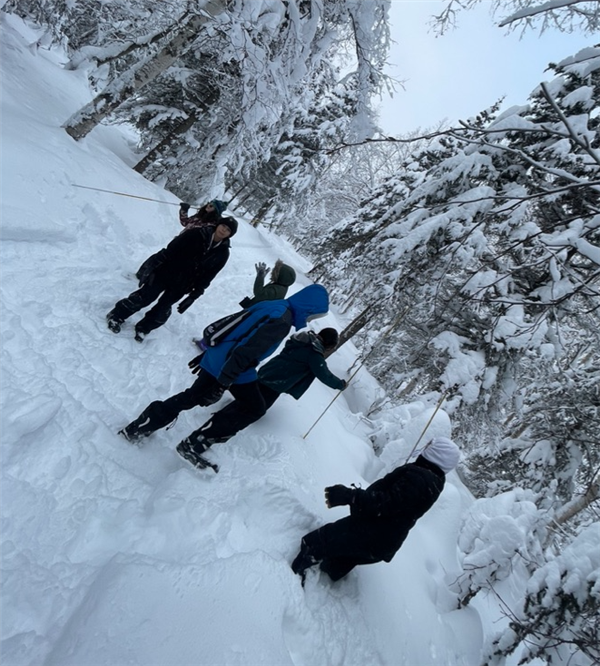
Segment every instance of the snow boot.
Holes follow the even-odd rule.
[[[118,431],[118,434],[122,436],[129,442],[133,444],[141,445],[140,439],[150,436],[151,432],[140,432],[135,422],[132,423]]]
[[[147,333],[141,330],[136,326],[135,331],[135,340],[140,343],[143,342],[144,338],[146,337]]]
[[[203,469],[210,467],[216,473],[220,470],[217,464],[212,463],[202,456],[201,453],[207,450],[212,445],[206,440],[199,440],[194,438],[188,437],[178,444],[176,448],[178,454],[195,467],[199,469]]]
[[[140,415],[140,416],[118,432],[121,435],[131,443],[135,443],[142,438],[148,437],[158,429],[164,425],[164,418],[161,418],[162,414],[161,405],[160,401],[153,401]]]
[[[306,574],[306,570],[318,563],[317,559],[309,553],[303,540],[302,542],[301,550],[293,561],[291,565],[293,572],[301,577],[302,588],[305,584]]]
[[[112,332],[116,334],[120,332],[123,321],[117,318],[110,312],[106,315],[107,325]]]

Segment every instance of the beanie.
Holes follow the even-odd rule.
[[[238,228],[238,222],[234,218],[230,217],[225,217],[220,219],[218,223],[227,226],[231,232],[229,236],[234,236]]]
[[[418,454],[430,462],[436,465],[446,474],[456,467],[459,461],[460,455],[460,449],[451,439],[444,437],[434,437]]]
[[[214,207],[220,216],[227,208],[227,203],[220,200],[215,199],[210,202]]]
[[[332,349],[336,347],[339,341],[339,335],[336,329],[332,328],[324,328],[317,334],[326,349]]]

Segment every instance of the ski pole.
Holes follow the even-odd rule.
[[[86,186],[75,184],[73,184],[74,187],[91,190],[122,196],[144,200],[149,201],[161,203],[169,205],[179,205],[179,202],[168,202],[147,197],[145,197],[104,189]]]
[[[409,306],[406,309],[399,314],[380,338],[380,342],[386,338],[389,334],[400,322],[409,310]],[[330,402],[303,437],[305,440],[310,433],[341,393],[339,390],[335,397]],[[351,381],[364,365],[367,360],[376,348],[374,345],[367,355],[362,360],[359,366],[356,370],[350,377],[348,380],[347,385],[349,385]]]
[[[427,430],[431,424],[435,416],[439,410],[445,399],[449,389],[447,389],[442,395],[436,406],[435,410],[429,419],[419,437],[406,459],[406,463],[410,459],[424,435]]]

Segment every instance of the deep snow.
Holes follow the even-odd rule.
[[[289,567],[304,533],[347,512],[325,508],[322,488],[333,483],[366,484],[405,460],[432,412],[431,405],[411,405],[378,458],[368,440],[373,426],[365,415],[382,390],[363,368],[307,437],[303,437],[336,393],[316,382],[299,403],[284,395],[265,418],[210,454],[222,472],[196,471],[175,455],[175,444],[207,418],[210,408],[183,413],[172,428],[156,433],[141,450],[115,434],[153,399],[166,397],[192,384],[187,362],[196,354],[190,340],[209,322],[237,309],[239,300],[251,292],[255,262],[281,259],[296,266],[299,276],[293,291],[311,283],[304,275],[311,265],[281,238],[241,221],[229,263],[200,300],[183,316],[176,313],[140,345],[133,338],[134,316],[117,336],[106,328],[105,315],[114,303],[136,287],[131,275],[145,258],[180,232],[175,197],[131,171],[133,138],[124,127],[102,126],[77,144],[60,125],[91,97],[84,72],[63,71],[64,53],[35,46],[39,35],[14,17],[2,15],[2,180],[1,273],[2,662],[4,666],[49,666],[286,665],[473,666],[479,662],[485,626],[474,607],[458,610],[448,585],[458,574],[456,538],[462,514],[473,501],[453,472],[437,505],[420,521],[392,563],[360,567],[336,585],[315,571],[303,589]],[[358,352],[348,343],[328,361],[334,373],[347,378]],[[130,193],[171,203],[160,204],[78,188],[75,184]],[[440,410],[427,433],[450,435],[450,419]],[[313,328],[345,325],[334,311]],[[206,192],[205,200],[225,193]]]

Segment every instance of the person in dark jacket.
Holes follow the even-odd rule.
[[[260,362],[272,354],[292,328],[303,329],[311,319],[326,315],[330,303],[326,289],[320,285],[309,285],[286,300],[266,301],[252,306],[243,322],[226,335],[218,345],[211,347],[190,362],[189,366],[198,377],[190,388],[163,401],[154,401],[132,422],[119,432],[130,441],[136,441],[171,423],[181,411],[189,410],[197,406],[206,406],[216,403],[228,389],[236,400],[256,410],[264,409],[264,398],[258,389],[256,368]],[[204,449],[203,445],[196,446],[195,436],[190,435],[177,446],[178,453],[197,468],[207,467],[206,460],[200,456]]]
[[[141,288],[116,303],[112,310],[106,316],[109,329],[116,333],[120,332],[122,323],[135,313],[157,300],[157,302],[135,326],[135,339],[141,342],[148,333],[164,324],[171,315],[172,306],[186,296],[179,304],[177,310],[182,315],[204,292],[216,275],[225,265],[229,257],[230,244],[229,239],[237,231],[237,221],[233,218],[222,218],[221,222],[215,227],[193,228],[172,240],[163,251],[162,261],[144,278]]]
[[[337,331],[332,328],[325,328],[318,334],[312,331],[301,332],[292,336],[286,343],[283,351],[259,369],[256,383],[263,400],[253,401],[235,400],[216,413],[204,424],[189,437],[193,439],[196,448],[205,451],[213,444],[226,442],[238,432],[259,420],[284,392],[299,400],[316,378],[326,385],[337,390],[345,390],[347,383],[329,371],[324,356],[326,352],[332,352],[337,345],[339,338]]]
[[[180,203],[179,220],[184,229],[181,233],[183,233],[188,229],[199,227],[211,226],[215,227],[219,224],[222,214],[227,207],[227,203],[217,200],[213,200],[198,210],[196,214],[188,217],[188,212],[191,206],[186,203]],[[136,275],[140,288],[151,273],[164,261],[165,249],[161,249],[145,260],[136,272]]]
[[[253,298],[247,297],[240,302],[241,307],[246,308],[259,302],[266,300],[275,300],[285,298],[289,287],[295,282],[296,278],[295,270],[291,266],[284,264],[282,260],[278,259],[275,264],[271,273],[271,281],[265,285],[264,282],[269,270],[263,262],[256,264],[256,276],[253,288]]]
[[[349,505],[351,515],[333,523],[327,524],[303,537],[300,551],[291,566],[293,571],[302,577],[303,585],[306,570],[317,564],[332,580],[337,581],[345,576],[357,565],[376,563],[382,561],[390,562],[416,523],[434,504],[444,488],[446,474],[457,466],[460,454],[458,446],[447,437],[435,437],[422,449],[414,462],[400,466],[365,489],[353,488],[337,485],[325,488],[325,499],[328,507]]]

